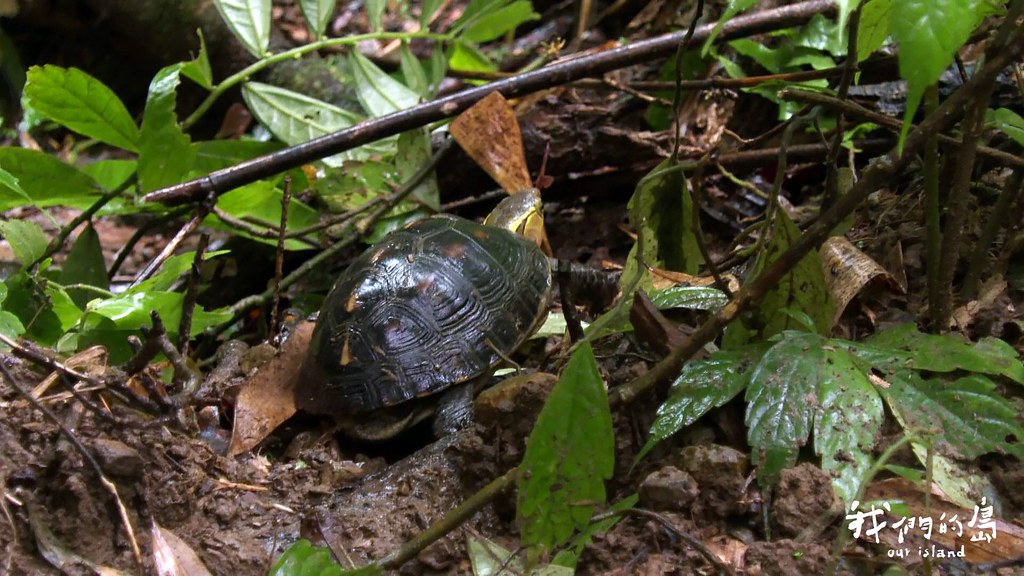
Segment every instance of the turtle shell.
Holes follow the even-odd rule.
[[[482,225],[447,214],[422,219],[388,235],[357,258],[338,279],[324,302],[315,327],[298,400],[299,408],[316,413],[357,415],[443,391],[480,375],[516,349],[538,326],[544,314],[551,285],[550,263],[540,249],[528,240],[505,229]]]

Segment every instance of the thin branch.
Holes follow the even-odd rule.
[[[281,283],[283,271],[283,264],[288,214],[291,197],[291,180],[289,176],[284,176],[283,191],[281,202],[281,214],[278,240],[276,250],[275,261],[273,301],[270,317],[270,323],[268,329],[268,340],[273,341],[278,325],[281,294]]]
[[[171,205],[202,200],[280,172],[363,145],[367,143],[457,115],[491,92],[498,91],[509,99],[588,77],[598,77],[607,72],[672,54],[688,32],[677,32],[585,56],[565,60],[512,78],[473,88],[442,98],[364,122],[357,125],[278,152],[246,161],[195,180],[151,192],[144,197],[145,202],[160,202]],[[734,17],[724,24],[717,38],[719,42],[769,31],[801,25],[817,14],[833,14],[836,6],[832,0],[809,0],[804,2]],[[716,24],[710,23],[696,27],[692,37],[695,42],[706,40]]]

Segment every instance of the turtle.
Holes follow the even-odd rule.
[[[389,234],[356,258],[335,282],[320,309],[297,389],[296,406],[307,412],[331,415],[344,433],[361,441],[386,441],[430,417],[434,434],[440,438],[471,421],[473,395],[489,381],[493,367],[514,352],[543,322],[552,288],[551,262],[547,256],[539,193],[533,188],[510,194],[480,223],[444,213],[423,218]]]

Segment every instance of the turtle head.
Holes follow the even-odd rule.
[[[546,254],[551,255],[550,245],[547,238],[543,220],[543,209],[539,191],[534,188],[529,188],[511,194],[500,202],[484,220],[484,224],[496,227],[504,228],[521,235],[536,243]]]

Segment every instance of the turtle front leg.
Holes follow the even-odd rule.
[[[437,402],[436,409],[432,426],[435,436],[439,438],[452,433],[468,425],[473,419],[474,382],[470,381],[453,387],[440,394]]]

